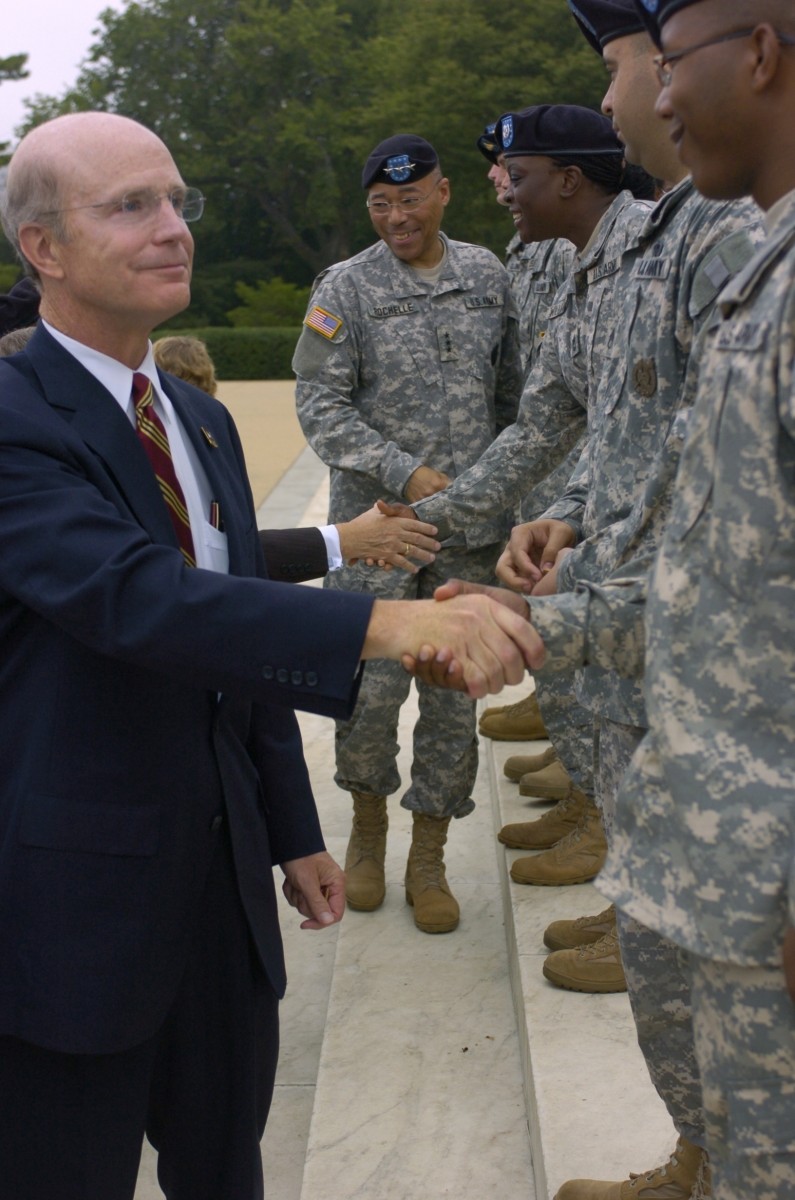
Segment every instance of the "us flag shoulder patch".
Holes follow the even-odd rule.
[[[333,339],[343,324],[343,320],[319,306],[314,306],[304,319],[304,324],[329,339]]]

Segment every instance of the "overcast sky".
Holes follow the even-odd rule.
[[[20,53],[28,53],[29,77],[18,82],[0,83],[0,141],[14,141],[13,130],[26,116],[22,101],[38,93],[58,95],[76,80],[79,65],[93,42],[92,30],[98,27],[98,14],[106,8],[123,9],[123,0],[15,0],[3,4],[1,58]]]

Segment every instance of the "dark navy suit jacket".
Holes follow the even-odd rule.
[[[166,508],[135,432],[113,397],[41,327],[25,351],[0,365],[0,1032],[66,1052],[109,1053],[151,1037],[163,1019],[179,981],[222,813],[228,819],[239,883],[255,945],[273,988],[281,994],[285,980],[271,866],[323,848],[293,708],[344,718],[356,699],[358,659],[370,611],[370,598],[267,582],[237,433],[225,408],[203,393],[167,375],[161,378],[218,499],[228,539],[230,577],[183,566]]]

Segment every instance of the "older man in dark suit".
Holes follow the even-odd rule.
[[[186,187],[166,146],[142,125],[110,114],[84,113],[55,119],[25,137],[10,163],[4,225],[42,291],[41,325],[26,351],[0,363],[0,818],[0,1192],[20,1200],[130,1200],[144,1131],[159,1150],[159,1176],[168,1200],[255,1200],[263,1194],[258,1144],[269,1106],[278,1042],[277,1005],[285,980],[271,865],[282,865],[287,896],[314,929],[339,921],[343,908],[342,873],[325,851],[291,708],[345,717],[355,700],[359,659],[445,646],[462,662],[472,695],[518,680],[538,648],[527,622],[485,600],[394,604],[267,581],[240,446],[226,409],[197,390],[156,372],[148,332],[188,303],[192,253],[188,221],[201,213],[202,197]]]

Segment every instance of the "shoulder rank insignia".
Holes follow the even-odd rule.
[[[343,324],[343,320],[319,306],[314,306],[304,319],[304,324],[328,339],[333,339]]]

